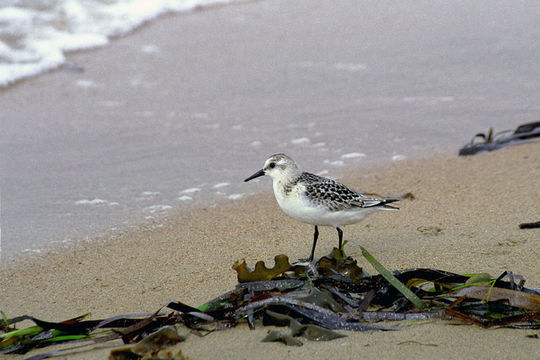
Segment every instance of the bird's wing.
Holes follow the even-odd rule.
[[[358,206],[363,207],[363,199],[360,194],[333,180],[308,173],[303,173],[300,180],[302,181],[305,187],[305,194],[312,203],[318,206],[324,206],[331,210],[343,210]]]
[[[303,173],[299,179],[305,184],[305,194],[313,204],[325,206],[332,210],[343,210],[355,207],[367,208],[370,207],[383,207],[388,209],[395,208],[387,204],[400,200],[399,198],[382,196],[374,193],[364,193],[353,190],[344,185],[333,180],[308,173]]]

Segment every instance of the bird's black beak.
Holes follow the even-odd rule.
[[[260,170],[244,180],[244,182],[246,182],[258,177],[266,175],[265,174],[264,169],[263,171],[262,169]]]

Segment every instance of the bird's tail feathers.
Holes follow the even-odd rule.
[[[375,198],[363,200],[364,205],[362,206],[365,207],[376,207],[381,209],[390,210],[397,210],[400,208],[393,206],[387,204],[389,204],[401,200],[401,198],[389,197],[378,197],[380,198]],[[362,194],[365,195],[369,196],[369,194]]]

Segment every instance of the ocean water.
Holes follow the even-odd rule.
[[[1,260],[12,261],[23,256],[132,229],[159,227],[163,218],[194,207],[214,206],[221,201],[236,201],[262,191],[271,192],[270,178],[243,184],[243,179],[260,169],[268,155],[282,151],[293,157],[305,171],[338,178],[347,172],[442,152],[455,154],[477,132],[506,130],[540,118],[540,51],[539,2],[493,1],[356,1],[270,0],[250,2],[155,18],[159,12],[182,10],[165,1],[138,1],[139,15],[120,17],[122,25],[93,14],[102,21],[101,44],[111,43],[91,51],[66,53],[57,49],[61,63],[72,63],[73,67],[42,74],[0,90],[0,190]],[[74,6],[73,14],[127,6],[122,1],[50,1],[33,2],[11,1],[5,8],[23,8],[22,13],[56,14],[57,8]],[[391,189],[359,189],[392,195]],[[73,26],[57,17],[61,30]],[[92,28],[93,19],[74,22]],[[145,20],[147,25],[132,33],[128,32]],[[183,2],[187,9],[203,2]],[[29,51],[12,41],[10,48]],[[40,64],[21,60],[16,66]],[[21,31],[19,41],[28,37]]]
[[[147,22],[165,13],[190,11],[197,8],[212,5],[230,3],[235,0],[1,0],[0,5],[0,87],[9,85],[22,79],[39,74],[66,64],[66,52],[96,48],[109,44],[111,38],[125,35]]]

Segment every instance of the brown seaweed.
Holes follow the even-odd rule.
[[[275,266],[272,268],[267,268],[263,261],[258,261],[255,266],[255,270],[248,269],[245,260],[235,262],[232,268],[237,272],[238,282],[243,283],[241,282],[260,281],[269,280],[287,271],[292,267],[289,262],[287,255],[276,255],[274,261],[275,259]]]
[[[267,309],[265,315],[265,324],[279,326],[289,326],[290,330],[290,333],[286,334],[274,331],[270,333],[260,341],[264,342],[275,341],[280,341],[288,345],[302,346],[302,343],[298,340],[293,338],[297,336],[302,336],[312,341],[328,341],[339,338],[345,337],[347,336],[313,324],[304,325],[300,323],[291,316],[278,313]]]
[[[176,344],[181,341],[185,341],[185,338],[179,335],[175,327],[169,325],[160,328],[154,332],[145,337],[140,341],[132,345],[111,350],[109,358],[111,360],[116,360],[138,358],[156,354],[161,350]]]
[[[297,335],[316,340],[330,340],[336,336],[335,330],[348,331],[377,331],[400,330],[401,326],[374,324],[379,321],[447,319],[457,319],[483,327],[501,327],[540,329],[540,291],[524,287],[525,279],[507,270],[496,278],[486,274],[461,275],[437,269],[421,268],[389,272],[363,249],[363,253],[384,275],[369,275],[364,272],[353,258],[344,256],[336,249],[315,263],[291,265],[285,255],[275,256],[276,265],[269,269],[260,261],[252,272],[244,262],[237,262],[235,267],[239,282],[236,288],[196,307],[175,300],[153,313],[119,315],[104,319],[88,320],[89,314],[58,322],[47,321],[26,315],[9,319],[4,314],[0,331],[0,354],[23,354],[33,349],[63,343],[63,348],[38,354],[29,359],[37,360],[65,354],[100,343],[120,339],[128,346],[112,351],[111,359],[166,355],[170,358],[182,358],[181,354],[172,356],[169,346],[183,340],[175,330],[183,326],[201,337],[217,331],[231,328],[243,323],[252,328],[262,325],[283,325],[291,327],[290,333],[272,332],[262,341],[278,341],[291,345],[301,345]],[[410,298],[403,294],[402,286],[422,303],[421,308],[413,304]],[[27,320],[34,322],[33,326],[17,329],[17,324]]]

